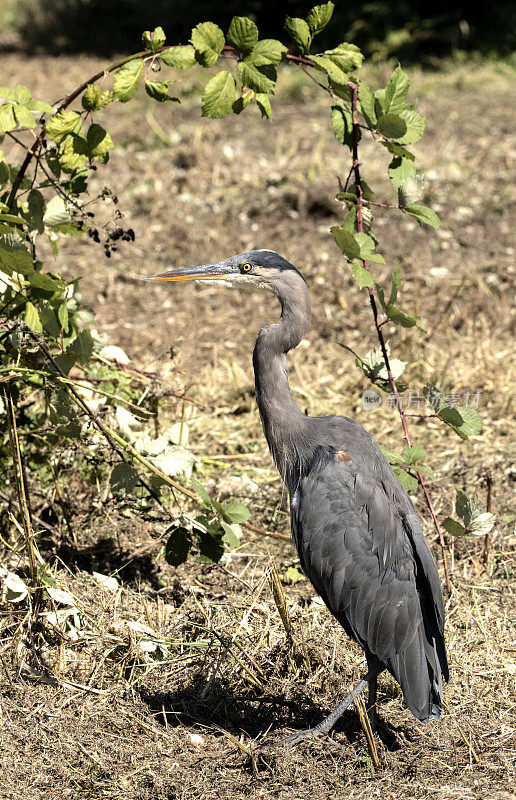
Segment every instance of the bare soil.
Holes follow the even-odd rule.
[[[1,656],[0,797],[8,800],[123,797],[129,800],[200,800],[244,798],[474,798],[508,800],[514,797],[516,743],[514,531],[508,520],[516,475],[509,447],[514,430],[512,390],[514,257],[510,211],[514,196],[514,75],[507,66],[472,62],[429,73],[412,72],[414,92],[427,119],[427,133],[417,149],[419,166],[428,171],[425,195],[444,221],[440,231],[423,229],[392,211],[382,211],[376,229],[388,266],[378,265],[377,278],[386,285],[393,265],[403,268],[402,308],[419,313],[426,333],[385,326],[393,354],[407,362],[406,390],[418,395],[427,380],[445,385],[448,392],[478,394],[484,432],[465,444],[435,420],[410,419],[413,438],[425,447],[436,476],[430,488],[440,519],[451,514],[456,487],[486,498],[486,475],[493,481],[492,508],[498,518],[487,561],[482,540],[457,541],[448,552],[454,594],[448,600],[447,642],[452,667],[442,722],[422,727],[409,715],[391,678],[380,678],[379,769],[375,771],[356,712],[350,709],[330,739],[258,756],[258,743],[319,721],[365,670],[363,656],[319,603],[306,580],[284,585],[294,636],[305,645],[309,660],[298,660],[287,638],[266,577],[271,557],[281,576],[297,560],[291,543],[246,533],[241,546],[215,567],[191,561],[176,570],[166,564],[160,550],[166,523],[120,506],[72,473],[61,477],[59,488],[68,519],[59,513],[41,539],[41,551],[52,564],[60,587],[72,593],[80,610],[79,637],[75,642],[57,629],[45,648],[46,673],[16,659],[13,641],[4,639]],[[110,258],[88,238],[63,242],[57,266],[69,278],[82,275],[82,293],[96,313],[98,331],[123,348],[137,368],[155,372],[161,383],[160,424],[186,419],[202,482],[249,503],[256,526],[288,532],[287,503],[263,439],[254,399],[250,356],[256,332],[278,314],[273,297],[207,285],[175,287],[142,283],[143,277],[172,266],[204,263],[260,246],[278,250],[302,270],[313,294],[313,324],[307,339],[292,355],[292,388],[298,404],[310,414],[341,413],[355,417],[386,446],[399,450],[403,440],[397,413],[385,402],[374,412],[362,408],[361,395],[369,386],[343,343],[362,354],[377,345],[366,294],[359,292],[327,229],[343,218],[335,196],[337,174],[346,178],[349,163],[331,131],[326,99],[301,79],[286,76],[269,123],[253,112],[219,121],[201,120],[190,77],[182,82],[183,106],[158,106],[143,94],[132,104],[107,108],[103,119],[117,145],[108,167],[98,171],[91,184],[92,197],[107,183],[119,201],[104,200],[95,222],[99,226],[119,209],[136,234],[135,244],[121,244]],[[95,59],[27,58],[3,56],[3,85],[27,84],[39,100],[60,97],[102,66]],[[372,144],[363,145],[363,175],[382,202],[393,202],[383,177],[387,160]],[[439,564],[441,555],[421,496],[416,501]],[[100,586],[91,573],[115,574],[120,586],[114,591]],[[379,65],[370,83],[387,76],[387,68]],[[5,625],[12,631],[12,607],[5,608]]]

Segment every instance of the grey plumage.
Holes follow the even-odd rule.
[[[304,279],[296,268],[272,250],[247,252],[218,263],[155,275],[155,280],[218,279],[232,283],[244,280],[275,292],[283,308],[278,322],[260,331],[253,354],[257,400],[268,445],[290,494],[292,531],[303,570],[345,631],[364,648],[370,670],[369,682],[375,683],[377,674],[386,667],[399,683],[410,711],[423,722],[440,717],[443,679],[449,680],[444,637],[444,604],[438,572],[412,502],[395,477],[390,466],[374,439],[354,420],[341,416],[309,418],[300,412],[289,391],[286,353],[300,342],[308,330],[310,319],[310,298]]]

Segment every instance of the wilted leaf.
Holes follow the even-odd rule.
[[[28,596],[29,592],[28,588],[23,580],[15,573],[8,571],[4,578],[5,598],[8,602],[15,603],[21,602]]]
[[[117,592],[120,587],[120,585],[116,578],[111,576],[107,576],[97,572],[93,571],[92,575],[98,584],[108,591],[113,592]]]
[[[292,565],[285,570],[282,575],[283,582],[294,585],[302,581],[306,581],[307,579],[305,574],[302,569],[299,565]]]

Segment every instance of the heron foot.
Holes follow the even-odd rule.
[[[336,743],[328,736],[326,732],[322,731],[316,727],[314,728],[301,730],[282,738],[279,741],[264,745],[259,748],[259,752],[270,752],[281,747],[294,747],[303,741],[310,739],[319,739],[324,737],[328,739],[328,741],[335,745]]]

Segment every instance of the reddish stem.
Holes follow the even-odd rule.
[[[358,155],[359,126],[358,119],[358,86],[354,84],[352,88],[352,116],[353,120],[352,143],[352,161],[357,197],[357,232],[363,232],[363,217],[362,213],[363,201],[363,196]],[[408,446],[412,446],[412,442],[405,413],[403,409],[400,395],[392,373],[381,326],[375,296],[372,289],[368,288],[369,296],[376,329],[388,377],[400,417],[405,438]],[[418,471],[417,476],[439,538],[444,568],[446,587],[449,594],[451,594],[451,586],[445,550],[446,544],[426,483],[422,474]],[[367,261],[363,260],[364,268],[370,271]]]

